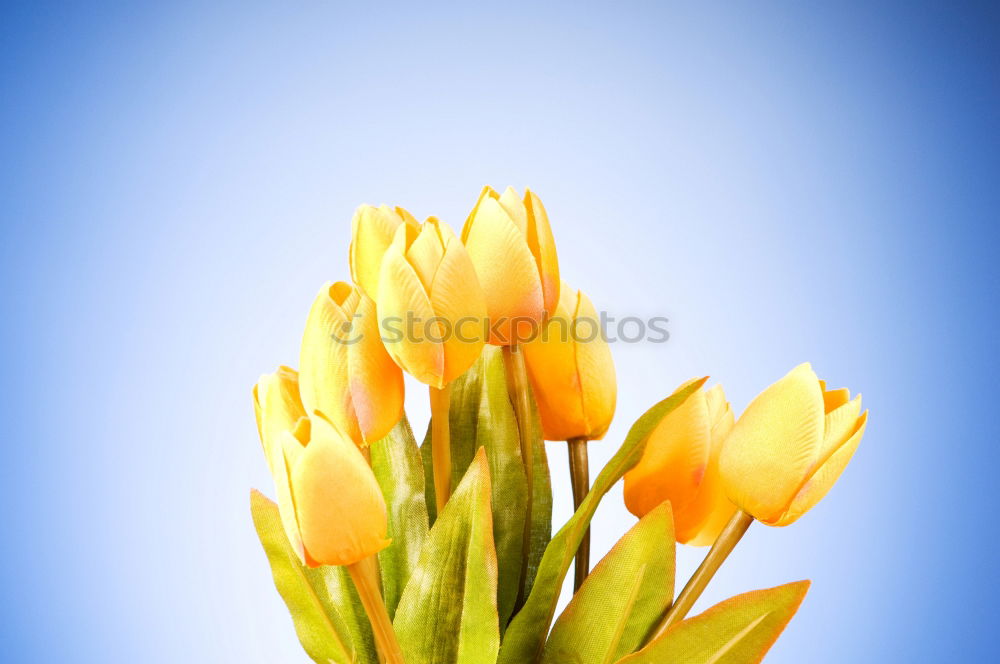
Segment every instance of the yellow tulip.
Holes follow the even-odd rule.
[[[289,462],[291,492],[296,520],[304,551],[305,561],[309,566],[330,565],[350,565],[370,557],[387,546],[387,508],[382,494],[371,469],[356,445],[320,414],[315,413],[311,420],[309,440],[304,448],[299,448]]]
[[[533,324],[536,328],[546,314],[554,311],[559,298],[559,271],[554,239],[545,209],[537,196],[527,189],[522,200],[513,188],[508,187],[501,196],[488,185],[483,190],[462,231],[462,240],[467,248],[486,295],[486,305],[491,324],[490,344],[509,345],[529,335]]]
[[[616,403],[616,376],[610,349],[601,332],[600,321],[593,305],[585,294],[562,282],[559,299],[553,315],[537,338],[523,345],[528,372],[538,407],[544,436],[549,440],[570,440],[576,438],[598,440],[604,436],[614,415]]]
[[[679,542],[698,546],[709,545],[714,541],[737,509],[727,498],[720,479],[718,462],[721,449],[733,426],[733,414],[720,384],[709,389],[700,388],[675,410],[665,417],[650,434],[640,461],[625,475],[624,496],[626,507],[640,518],[667,499],[673,508],[676,537]]]
[[[400,207],[362,205],[356,211],[352,220],[352,238],[349,250],[349,259],[352,278],[359,287],[372,298],[376,297],[382,258],[393,239],[398,226],[405,224],[418,228],[420,223],[407,211]]]
[[[390,357],[383,345],[374,303],[358,289],[342,282],[324,284],[309,313],[303,338],[300,357],[300,385],[302,402],[307,412],[320,411],[358,445],[367,445],[386,436],[403,415],[404,387],[402,372]]]
[[[867,423],[867,411],[861,414],[861,395],[851,399],[848,389],[827,390],[824,382],[819,380],[807,362],[797,367],[756,397],[736,423],[723,449],[720,461],[722,479],[729,497],[738,507],[758,520],[771,526],[784,526],[794,522],[823,498],[841,474],[860,443]]]
[[[484,324],[486,312],[483,292],[468,253],[449,226],[431,216],[419,229],[409,224],[400,225],[382,261],[377,300],[378,313],[383,325],[387,350],[397,364],[423,383],[440,389],[467,370],[479,358],[484,342]]]

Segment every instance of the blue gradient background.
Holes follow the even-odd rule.
[[[3,662],[305,662],[250,525],[246,495],[252,485],[271,490],[253,423],[249,390],[257,375],[279,363],[294,363],[306,309],[323,280],[345,277],[350,213],[359,202],[389,202],[460,224],[483,183],[534,187],[552,216],[564,276],[615,315],[669,315],[670,343],[614,347],[621,385],[619,415],[607,441],[592,445],[594,464],[604,463],[636,415],[690,376],[707,373],[722,381],[738,411],[767,383],[805,359],[833,383],[863,392],[872,417],[868,435],[849,469],[827,499],[791,529],[755,528],[702,600],[703,607],[734,593],[802,578],[814,579],[810,595],[768,662],[984,661],[992,658],[996,615],[996,489],[997,211],[1000,206],[1000,14],[995,6],[960,3],[740,3],[706,6],[646,3],[466,6],[248,3],[4,4],[0,21],[0,178],[4,452],[0,635]],[[609,497],[594,523],[599,554],[634,522],[620,505],[620,487]],[[553,445],[557,526],[569,513],[564,451]],[[424,395],[413,388],[407,406],[418,429],[427,421]],[[692,570],[703,551],[681,549],[681,576]]]

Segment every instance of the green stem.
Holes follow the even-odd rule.
[[[652,632],[651,642],[674,624],[684,619],[702,593],[709,582],[738,543],[754,520],[752,516],[738,510],[722,531],[701,564],[692,576],[668,612]]]
[[[523,352],[517,345],[503,346],[503,356],[507,377],[508,393],[514,408],[518,429],[521,454],[527,481],[526,504],[522,546],[522,560],[516,605],[520,605],[524,602],[531,545],[534,472],[533,445],[530,399],[530,390]]]
[[[433,475],[437,512],[439,516],[450,496],[452,468],[449,419],[450,399],[450,384],[440,389],[430,386],[431,422],[431,444]]]
[[[574,504],[574,511],[578,510],[589,491],[589,481],[588,440],[584,436],[567,440],[568,448],[570,472]],[[574,592],[578,591],[589,573],[590,543],[590,527],[588,526],[576,554],[575,565]]]

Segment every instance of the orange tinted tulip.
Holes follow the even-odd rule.
[[[510,187],[501,195],[488,186],[483,189],[462,230],[462,240],[467,248],[486,295],[486,307],[492,324],[496,325],[488,342],[498,345],[508,345],[530,333],[531,321],[536,325],[542,321],[545,313],[551,314],[555,309],[559,295],[559,272],[554,240],[545,209],[534,192],[526,190],[523,199]],[[516,324],[515,318],[524,321],[529,325]]]
[[[867,420],[867,411],[861,414],[861,396],[851,399],[848,389],[827,390],[824,382],[819,380],[807,362],[797,367],[756,397],[736,423],[724,447],[720,461],[723,482],[730,499],[744,511],[767,525],[782,526],[792,523],[822,499],[846,467],[862,438]]]
[[[575,438],[594,440],[602,438],[610,425],[616,406],[616,385],[615,370],[609,346],[603,337],[597,313],[588,296],[562,282],[559,300],[552,317],[536,339],[522,346],[534,395],[537,401],[544,435],[547,440],[569,440]]]
[[[302,543],[306,563],[311,566],[326,565],[349,565],[370,557],[387,546],[387,507],[372,470],[355,444],[319,414],[313,414],[309,439],[304,448],[298,448],[288,459],[290,483],[296,521]]]
[[[357,445],[369,444],[384,437],[402,417],[404,401],[404,385],[402,373],[386,351],[382,341],[374,304],[371,299],[349,284],[338,282],[325,284],[320,291],[308,316],[300,353],[300,386],[303,404],[307,412],[320,411],[352,438]]]
[[[673,508],[677,541],[694,545],[707,545],[712,543],[737,509],[726,497],[719,475],[718,461],[721,449],[733,425],[733,414],[720,384],[708,390],[701,388],[661,421],[649,436],[640,462],[625,475],[624,497],[627,508],[640,518],[667,499]]]

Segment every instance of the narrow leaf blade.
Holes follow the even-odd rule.
[[[405,589],[396,612],[394,626],[407,664],[494,664],[499,646],[499,624],[496,604],[497,572],[490,501],[490,475],[485,450],[480,450],[469,469],[432,528],[421,553],[418,564]]]
[[[672,514],[668,503],[664,503],[649,513],[627,532],[597,565],[556,622],[543,652],[542,664],[559,664],[570,661],[576,664],[609,664],[636,650],[672,604],[674,583],[674,535]]]
[[[515,609],[521,571],[527,494],[527,478],[524,468],[515,413],[508,396],[502,349],[490,346],[485,349],[477,362],[451,385],[450,423],[453,487],[460,482],[479,447],[485,447],[492,480],[492,509],[499,580],[497,601],[502,631]],[[545,451],[536,414],[533,447],[533,503],[527,581],[528,589],[551,533],[551,487]],[[421,449],[424,461],[426,502],[433,524],[435,505],[431,460],[431,438],[428,431]]]
[[[695,617],[676,624],[639,652],[619,660],[619,664],[658,664],[662,662],[683,662],[687,664],[756,664],[760,662],[794,615],[808,590],[809,581],[802,581],[738,595],[715,606]]]
[[[424,498],[424,474],[421,456],[408,421],[405,416],[385,438],[372,444],[370,449],[372,468],[386,502],[388,514],[388,536],[392,543],[378,554],[385,603],[390,617],[394,615],[403,590],[417,564],[422,547],[429,530],[427,510]]]
[[[346,571],[338,567],[325,567],[310,569],[301,564],[289,543],[282,527],[277,505],[255,490],[251,494],[251,510],[255,527],[272,569],[275,585],[291,613],[296,632],[305,651],[314,661],[324,664],[375,664],[377,660],[372,633],[359,599]]]
[[[660,421],[703,385],[705,378],[691,383],[650,408],[634,423],[621,447],[596,478],[589,493],[577,511],[552,539],[544,553],[530,594],[524,606],[515,616],[505,633],[498,664],[528,664],[538,661],[555,611],[563,581],[582,538],[602,498],[620,478],[640,460],[649,433]]]

